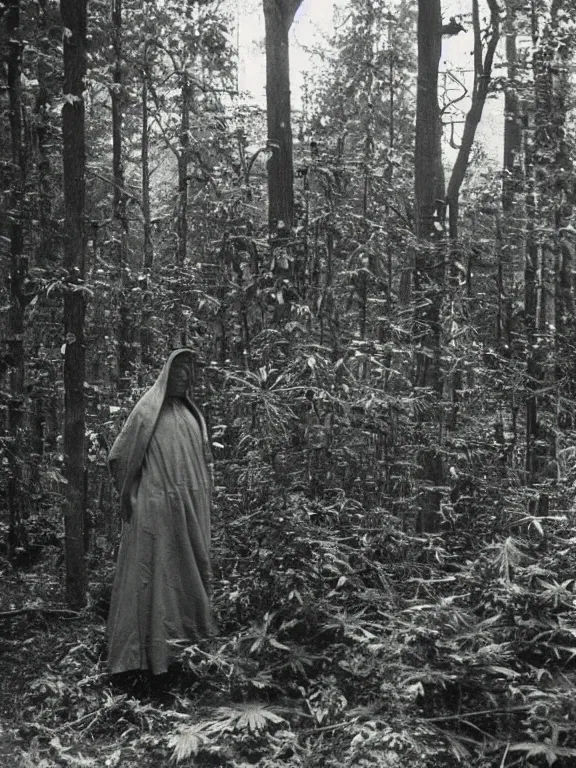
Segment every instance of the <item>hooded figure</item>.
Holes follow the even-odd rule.
[[[211,456],[205,419],[187,394],[191,381],[193,358],[191,350],[179,349],[170,355],[155,383],[136,404],[110,451],[108,461],[114,483],[120,495],[121,512],[124,521],[108,620],[108,665],[112,674],[142,668],[158,675],[167,671],[170,658],[170,641],[187,640],[194,642],[213,633],[214,627],[209,598],[211,574],[210,556]]]

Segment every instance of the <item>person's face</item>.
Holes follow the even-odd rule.
[[[175,397],[184,397],[189,389],[192,382],[192,369],[191,362],[187,360],[177,358],[171,366],[168,378],[167,391],[167,395]]]

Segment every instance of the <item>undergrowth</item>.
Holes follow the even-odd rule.
[[[576,653],[574,537],[567,517],[534,522],[509,514],[504,525],[494,526],[491,539],[473,546],[475,528],[487,530],[481,511],[465,530],[455,527],[438,536],[407,535],[383,508],[366,512],[354,501],[318,502],[296,492],[244,515],[219,517],[215,538],[215,603],[220,632],[210,645],[176,648],[179,660],[159,689],[143,678],[117,683],[105,673],[103,628],[91,613],[84,617],[81,632],[70,623],[58,657],[48,660],[25,688],[17,733],[22,768],[54,768],[58,766],[152,766],[168,764],[231,767],[410,766],[422,768],[521,766],[572,766],[576,757],[575,659]]]

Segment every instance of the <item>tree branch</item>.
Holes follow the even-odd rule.
[[[490,20],[491,34],[487,44],[485,57],[482,63],[480,47],[480,63],[478,63],[476,44],[477,37],[480,31],[479,20],[475,16],[475,85],[472,97],[472,103],[466,117],[464,130],[460,149],[453,168],[446,195],[447,204],[456,202],[468,167],[470,154],[474,141],[477,127],[480,121],[489,89],[494,57],[500,36],[500,8],[496,0],[488,0],[491,16]]]
[[[484,69],[482,59],[482,44],[478,0],[473,0],[472,5],[473,32],[474,38],[473,59],[474,57],[474,80],[472,97],[473,101],[477,98],[480,79],[484,73]]]
[[[133,194],[129,192],[126,188],[118,184],[112,179],[110,179],[92,170],[87,170],[87,176],[97,178],[106,183],[109,184],[120,191],[129,199],[136,203],[142,208],[142,201],[137,197]]]
[[[32,607],[23,607],[21,608],[0,612],[0,619],[9,619],[20,615],[37,613],[45,615],[49,615],[60,616],[64,618],[79,618],[82,614],[79,612],[64,608]]]
[[[162,110],[160,106],[157,92],[151,80],[148,85],[156,110],[156,114],[152,114],[152,118],[159,128],[166,145],[172,152],[179,161],[180,154],[167,134],[165,129],[159,119],[158,114],[162,112]]]
[[[441,116],[445,114],[448,109],[464,99],[468,94],[468,90],[465,84],[458,79],[452,72],[446,74],[463,89],[463,93],[459,96],[443,105],[440,111]],[[447,86],[445,84],[445,95]]]

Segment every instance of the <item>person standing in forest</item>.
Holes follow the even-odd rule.
[[[149,670],[154,676],[167,672],[171,657],[170,641],[186,640],[195,642],[214,633],[214,624],[210,602],[211,563],[210,557],[211,498],[212,494],[211,454],[204,416],[189,396],[194,358],[190,349],[179,349],[171,353],[155,383],[136,404],[110,451],[108,461],[114,483],[119,493],[123,524],[108,621],[108,667],[112,674],[136,670]]]

